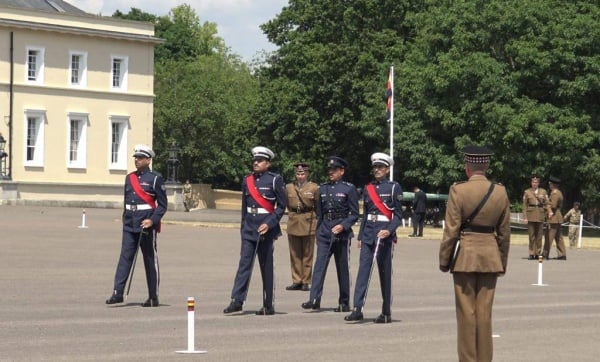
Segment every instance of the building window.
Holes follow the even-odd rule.
[[[113,56],[111,60],[111,70],[112,80],[111,87],[113,90],[117,90],[126,91],[127,89],[128,60],[128,57],[117,56]]]
[[[27,166],[42,167],[44,164],[44,137],[45,111],[31,110],[26,110],[26,125],[25,160],[24,164]]]
[[[70,113],[68,117],[69,142],[68,151],[68,168],[86,168],[86,148],[87,140],[86,136],[87,132],[87,123],[88,115],[84,114]]]
[[[110,123],[111,130],[110,143],[110,168],[112,169],[127,170],[127,132],[129,121],[129,117],[115,116],[111,116]]]
[[[26,82],[30,83],[43,84],[44,62],[44,49],[36,47],[28,47],[26,55]]]
[[[83,52],[70,52],[70,85],[77,87],[82,87],[86,86],[87,66],[87,53]]]

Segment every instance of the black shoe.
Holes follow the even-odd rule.
[[[363,320],[363,313],[361,312],[357,309],[355,309],[352,313],[344,317],[344,320],[347,321],[358,321]]]
[[[339,304],[334,310],[334,312],[347,312],[351,311],[350,306],[347,304]]]
[[[418,235],[415,236],[417,237],[423,237],[423,235],[422,234],[418,234]]]
[[[532,260],[536,260],[537,259],[535,255],[529,255],[529,258],[527,259]]]
[[[301,307],[304,309],[309,309],[316,310],[320,309],[320,301],[316,300],[313,300],[302,303]]]
[[[116,290],[115,290],[110,298],[106,300],[106,304],[112,304],[121,303],[124,301],[123,296],[122,294],[118,294]]]
[[[142,302],[142,307],[158,307],[159,305],[159,301],[157,297],[149,297],[143,304]]]
[[[408,237],[417,237],[417,234],[409,234]]]
[[[556,260],[567,260],[567,259],[566,255],[562,255],[564,256],[557,257]]]
[[[255,313],[257,314],[255,315],[274,315],[275,313],[275,311],[273,307],[263,307]]]
[[[234,299],[233,299],[230,303],[223,311],[224,314],[228,314],[230,313],[242,311],[242,303],[239,302]]]
[[[383,324],[387,323],[391,323],[392,321],[391,315],[380,314],[377,318],[373,320],[374,323]]]
[[[303,285],[300,283],[294,283],[286,287],[286,290],[291,291],[298,290],[302,290]]]
[[[309,285],[311,284],[303,284],[302,287],[302,291],[310,291],[311,286]]]

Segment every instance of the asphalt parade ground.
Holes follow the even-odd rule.
[[[227,306],[239,256],[239,213],[213,210],[188,213],[168,212],[158,242],[161,283],[159,308],[143,308],[139,305],[148,297],[142,261],[138,260],[130,294],[125,304],[105,305],[111,291],[121,240],[120,209],[87,209],[86,224],[82,224],[82,209],[36,206],[0,206],[0,361],[175,361],[179,360],[234,361],[456,361],[456,325],[451,275],[439,272],[437,255],[439,238],[426,227],[424,239],[403,237],[413,230],[399,228],[400,239],[394,252],[392,324],[381,325],[371,322],[380,312],[381,298],[377,273],[373,275],[362,322],[350,323],[343,320],[345,313],[334,313],[338,294],[334,262],[330,262],[320,312],[305,311],[299,305],[308,299],[308,292],[284,290],[291,282],[287,239],[285,234],[275,245],[276,316],[257,316],[253,313],[262,306],[261,277],[256,262],[248,297],[242,313],[223,315],[222,310]],[[493,316],[495,361],[598,361],[600,357],[600,251],[592,249],[568,250],[568,261],[551,260],[543,262],[542,287],[538,285],[538,262],[526,260],[527,248],[523,244],[511,246],[507,275],[498,280]],[[207,350],[206,354],[178,354],[174,351],[187,349],[187,297],[195,297],[195,350]],[[351,279],[356,277],[359,251],[354,244],[351,250]]]

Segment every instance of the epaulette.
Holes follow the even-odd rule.
[[[153,174],[157,176],[158,176],[162,177],[162,174],[160,172],[152,170],[151,170],[147,173]]]
[[[354,185],[352,183],[345,181],[341,181],[341,183],[345,184],[345,185],[353,187]]]

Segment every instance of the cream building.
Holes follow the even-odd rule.
[[[134,168],[131,155],[133,146],[139,143],[152,144],[153,128],[153,74],[154,46],[162,41],[155,37],[153,24],[90,15],[61,0],[1,0],[0,6],[0,132],[7,142],[0,186],[0,198],[21,203],[54,202],[58,205],[120,206],[125,175]]]

